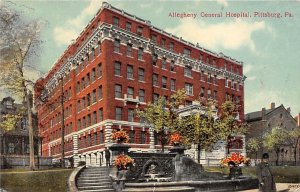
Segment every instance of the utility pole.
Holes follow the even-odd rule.
[[[63,90],[64,86],[63,75],[61,78],[61,167],[64,168],[65,168],[64,158],[65,154],[64,149],[64,138],[65,134],[64,117],[64,88]]]

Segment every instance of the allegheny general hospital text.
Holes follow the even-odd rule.
[[[292,17],[294,16],[291,12],[287,11],[280,13],[282,12],[273,12],[265,11],[267,12],[262,11],[256,12],[232,12],[229,11],[225,12],[218,12],[214,13],[204,12],[197,13],[179,12],[169,12],[169,17],[176,18],[181,18],[179,19],[188,18],[192,18],[194,19],[198,17],[205,18],[219,18],[223,17],[228,18],[248,18],[252,17],[263,18],[277,18],[288,17]]]

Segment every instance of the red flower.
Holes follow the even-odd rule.
[[[126,169],[129,167],[127,166],[133,165],[134,161],[131,157],[127,155],[121,154],[122,155],[118,155],[115,160],[115,166],[119,169]]]
[[[238,165],[242,163],[247,164],[248,164],[250,160],[249,158],[245,158],[245,157],[238,153],[233,153],[231,154],[225,158],[221,159],[220,163],[222,164],[220,165],[227,166],[229,165],[227,164],[231,164]]]
[[[129,141],[129,137],[126,131],[122,130],[114,132],[113,131],[111,138],[113,140],[121,141],[122,140],[126,143],[130,142]]]
[[[182,136],[178,133],[175,133],[171,134],[169,139],[169,143],[173,145],[175,144],[179,144],[182,143]]]

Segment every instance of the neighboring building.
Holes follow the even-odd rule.
[[[291,108],[286,108],[282,105],[275,107],[275,103],[271,103],[271,105],[269,109],[264,108],[260,111],[252,112],[245,115],[245,121],[250,125],[249,131],[246,136],[246,141],[251,138],[256,138],[262,141],[263,139],[263,135],[270,131],[273,128],[277,127],[285,129],[290,131],[297,127],[297,123],[295,119],[291,114]],[[280,152],[279,162],[293,161],[293,149],[289,146],[284,146],[286,147],[281,147]],[[262,143],[257,155],[259,160],[261,158],[262,154],[269,151],[263,147]],[[276,155],[275,151],[270,153],[270,161],[276,161]],[[256,159],[256,154],[252,154],[248,153],[248,154],[252,159]]]
[[[104,147],[112,144],[110,137],[113,130],[121,127],[129,133],[131,150],[145,152],[158,149],[160,146],[153,131],[140,121],[135,115],[135,109],[144,107],[147,102],[153,102],[160,96],[168,98],[179,89],[185,88],[188,97],[185,105],[191,105],[193,100],[203,97],[216,100],[220,105],[228,98],[232,98],[239,106],[239,116],[243,120],[244,110],[244,80],[242,63],[224,55],[215,53],[177,37],[153,26],[147,21],[127,13],[104,2],[97,14],[89,23],[76,40],[67,49],[54,65],[45,78],[38,81],[35,88],[36,94],[36,101],[39,119],[39,134],[43,138],[42,155],[60,159],[61,137],[61,109],[60,102],[62,94],[61,88],[63,83],[65,127],[65,145],[66,157],[73,157],[75,166],[80,160],[86,161],[87,165],[102,165],[104,160],[103,155]]]
[[[4,166],[8,165],[12,165],[12,162],[4,162],[5,160],[10,159],[14,159],[13,165],[25,165],[24,162],[17,162],[29,158],[29,145],[28,128],[28,124],[27,117],[25,116],[16,125],[15,129],[9,131],[5,131],[0,127],[0,147],[1,165]],[[21,104],[16,104],[14,99],[10,97],[7,97],[2,99],[0,106],[0,121],[2,122],[4,115],[9,114],[16,114],[19,109],[24,106]],[[35,153],[38,154],[38,148],[37,125],[37,121],[36,116],[33,115],[33,125],[35,129]]]

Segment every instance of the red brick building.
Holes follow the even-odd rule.
[[[146,151],[160,147],[155,141],[153,132],[143,124],[139,120],[134,114],[135,109],[153,101],[160,96],[168,97],[180,89],[185,88],[189,97],[185,104],[189,105],[200,96],[217,100],[219,104],[223,102],[229,97],[233,98],[240,106],[240,118],[243,119],[244,111],[244,80],[242,63],[226,56],[221,53],[217,54],[177,37],[151,25],[150,21],[144,20],[116,8],[105,2],[101,8],[75,41],[71,44],[57,61],[44,79],[40,79],[36,85],[36,97],[38,101],[41,96],[39,89],[40,86],[44,87],[48,96],[45,102],[38,102],[39,132],[43,139],[42,151],[44,156],[60,157],[61,129],[61,89],[63,81],[65,138],[65,146],[66,156],[74,158],[75,165],[80,159],[85,161],[89,164],[102,164],[102,155],[104,147],[111,144],[110,136],[113,129],[122,128],[128,131],[131,139],[132,150]]]

